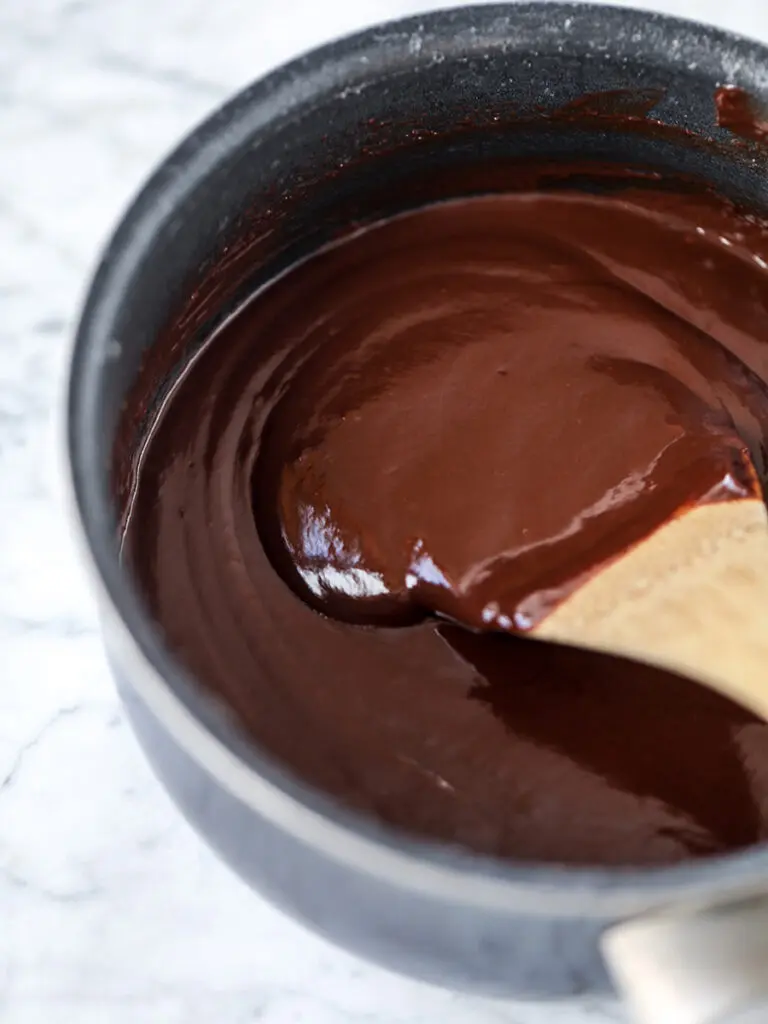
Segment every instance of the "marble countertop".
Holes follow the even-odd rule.
[[[52,416],[78,305],[101,243],[133,192],[154,164],[188,128],[239,86],[296,52],[362,25],[425,7],[413,0],[250,0],[0,0],[0,595],[0,1023],[5,1024],[253,1024],[546,1024],[603,1024],[624,1019],[618,1007],[590,1002],[550,1005],[487,1002],[405,981],[341,953],[277,913],[230,874],[192,833],[148,771],[116,701],[99,642],[94,610],[58,501]],[[768,39],[768,6],[764,0],[646,0],[644,6],[685,14]]]

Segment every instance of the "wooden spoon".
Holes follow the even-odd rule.
[[[768,515],[761,499],[744,498],[694,507],[669,523],[583,584],[532,632],[536,637],[628,656],[678,672],[710,686],[768,720]]]

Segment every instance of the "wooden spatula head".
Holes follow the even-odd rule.
[[[763,501],[756,497],[696,506],[668,523],[583,584],[532,631],[536,637],[624,655],[684,674],[711,686],[768,719],[768,517]]]

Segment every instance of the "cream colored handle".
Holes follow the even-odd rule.
[[[608,931],[603,938],[603,952],[610,970],[637,1024],[766,1024],[768,1020],[768,897],[764,896],[682,915],[673,913],[629,921]]]
[[[536,636],[625,655],[677,671],[714,687],[768,719],[768,518],[762,501],[746,499],[696,507],[668,524],[583,584],[533,631]]]

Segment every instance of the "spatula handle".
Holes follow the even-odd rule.
[[[685,913],[671,913],[630,921],[611,929],[603,938],[603,951],[609,967],[637,1024],[764,1024],[768,1019],[768,895]]]

